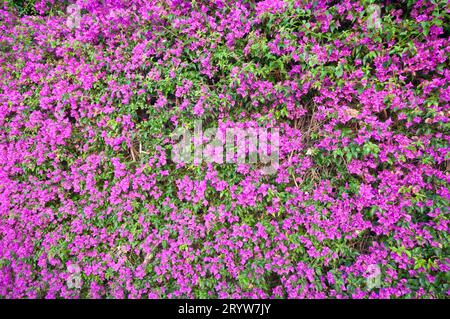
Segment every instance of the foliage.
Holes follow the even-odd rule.
[[[68,25],[67,3],[6,1],[1,11],[0,28],[1,76],[0,95],[0,297],[11,298],[446,298],[449,290],[449,181],[450,99],[449,44],[450,8],[447,1],[305,1],[299,0],[233,1],[223,0],[193,1],[109,0],[77,1],[80,25]],[[255,127],[280,128],[280,165],[275,175],[260,175],[257,164],[207,163],[179,165],[170,160],[175,127],[193,128],[199,118],[205,127]],[[380,270],[381,281],[377,287],[368,286],[368,269],[375,266]],[[74,274],[82,278],[77,288],[66,284]],[[67,270],[72,264],[80,268],[79,275]]]

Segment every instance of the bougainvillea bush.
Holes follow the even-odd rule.
[[[73,1],[37,0],[0,2],[0,296],[4,298],[447,298],[450,293],[449,280],[450,120],[450,7],[448,1],[362,1],[289,0],[243,1],[220,0],[194,1],[105,0]],[[204,127],[279,128],[279,161],[274,174],[262,174],[259,163],[173,162],[171,155],[175,144],[174,131],[178,128],[193,129],[199,119]],[[201,136],[197,146],[207,142],[209,137]]]

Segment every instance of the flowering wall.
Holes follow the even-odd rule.
[[[445,298],[450,293],[449,283],[450,117],[450,7],[447,1],[354,1],[298,0],[234,1],[222,0],[192,1],[176,0],[4,1],[0,8],[0,292],[2,298]],[[174,131],[179,128],[192,130],[200,119],[204,128],[217,127],[217,134],[231,128],[279,129],[278,162],[272,174],[263,174],[260,162],[173,161],[171,155],[175,144]],[[202,133],[193,144],[198,149],[211,139]]]

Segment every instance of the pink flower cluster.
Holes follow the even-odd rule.
[[[444,298],[449,295],[450,120],[450,7],[447,1],[383,1],[379,24],[368,25],[371,1],[288,0],[236,1],[76,0],[70,13],[56,1],[36,1],[35,13],[21,16],[9,0],[0,10],[0,298]],[[263,127],[280,129],[279,167],[274,175],[258,174],[258,164],[209,163],[175,164],[170,158],[175,127],[191,127],[199,117],[207,125],[220,127]],[[72,14],[79,14],[79,25],[65,23]],[[373,280],[370,270],[375,268],[379,281]]]

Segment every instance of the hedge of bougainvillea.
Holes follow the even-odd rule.
[[[416,1],[242,0],[171,0],[3,1],[0,10],[0,296],[4,298],[447,298],[450,293],[449,215],[450,143],[450,7],[447,0]],[[199,119],[204,127],[279,128],[279,161],[275,174],[261,174],[260,163],[174,162],[171,156],[176,128],[192,129]],[[208,142],[204,135],[197,144]]]

